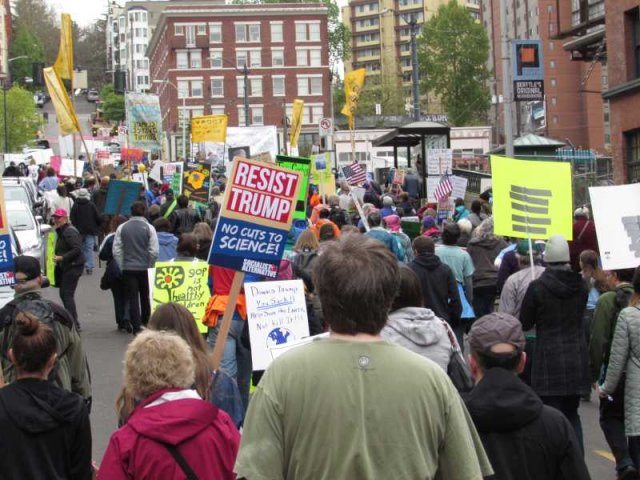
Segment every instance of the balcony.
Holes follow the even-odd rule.
[[[367,32],[371,31],[371,32],[375,31],[376,32],[380,30],[380,26],[378,25],[358,26],[356,24],[354,31],[358,33]]]
[[[380,40],[379,39],[377,40],[361,41],[357,41],[355,45],[355,48],[364,47],[378,46],[380,44]]]

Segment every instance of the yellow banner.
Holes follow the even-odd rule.
[[[192,118],[192,142],[197,143],[212,142],[225,143],[228,118],[224,113],[219,115],[211,115]]]
[[[210,295],[208,284],[208,263],[201,261],[169,261],[167,262],[156,262],[155,268],[148,269],[148,276],[150,288],[150,300],[152,313],[160,305],[167,303],[177,303],[182,305],[193,314],[200,333],[208,332],[208,327],[202,324],[201,320],[204,314]]]
[[[353,130],[353,120],[357,108],[359,97],[364,85],[366,74],[366,69],[363,68],[349,72],[345,76],[344,82],[345,100],[345,104],[341,111],[342,114],[348,117],[349,128]]]
[[[494,228],[495,234],[521,238],[547,239],[554,234],[561,234],[568,240],[572,240],[572,173],[570,164],[556,161],[540,161],[520,160],[498,156],[491,156]]]
[[[51,231],[47,236],[46,259],[45,274],[49,281],[51,286],[55,286],[55,263],[54,259],[55,255],[55,246],[57,238],[55,231]]]
[[[52,66],[43,69],[44,79],[55,110],[60,134],[64,136],[76,132],[80,132],[80,128],[79,123],[69,97],[62,81]]]
[[[293,103],[292,112],[291,122],[290,139],[290,143],[291,147],[297,147],[298,143],[299,135],[301,131],[303,116],[304,105],[304,101],[299,99],[295,99]]]
[[[61,79],[73,80],[73,54],[72,31],[72,26],[71,15],[63,13],[61,16],[61,22],[60,43],[58,55],[53,67]]]

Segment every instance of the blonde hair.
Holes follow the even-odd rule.
[[[318,240],[313,231],[306,229],[299,236],[293,248],[294,252],[302,252],[305,248],[309,250],[314,251],[319,248],[319,244]]]
[[[129,345],[125,354],[124,369],[124,382],[127,393],[137,400],[142,400],[157,391],[166,388],[190,388],[195,382],[195,366],[191,349],[185,340],[175,333],[164,331],[143,330]]]
[[[192,232],[196,237],[198,241],[203,240],[212,240],[213,236],[213,232],[210,226],[205,222],[198,222],[194,227]]]

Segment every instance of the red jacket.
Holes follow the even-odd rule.
[[[576,272],[580,272],[579,257],[582,251],[590,249],[596,251],[599,255],[599,250],[595,225],[593,221],[582,218],[578,218],[574,220],[573,229],[573,241],[569,241],[570,254],[570,258],[572,269]]]
[[[187,390],[167,389],[155,393],[138,405],[125,425],[113,434],[98,473],[97,479],[114,480],[126,479],[147,480],[181,480],[187,477],[171,454],[162,444],[175,445],[198,478],[204,479],[231,480],[236,479],[233,470],[239,444],[240,434],[227,414],[204,400],[189,398],[173,399],[155,406],[144,408],[168,392],[177,392],[178,396]]]

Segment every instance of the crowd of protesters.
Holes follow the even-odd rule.
[[[615,458],[617,479],[640,479],[640,292],[640,269],[601,270],[594,225],[587,206],[575,210],[573,242],[556,233],[546,241],[503,237],[495,234],[491,190],[470,202],[455,198],[453,210],[442,216],[437,204],[418,204],[419,191],[409,173],[403,186],[367,182],[362,190],[341,181],[335,195],[323,196],[311,188],[306,222],[294,223],[277,280],[303,280],[310,334],[330,333],[275,360],[265,372],[253,372],[244,293],[238,295],[219,370],[214,370],[210,354],[219,337],[222,317],[229,302],[233,271],[217,266],[209,266],[210,298],[201,320],[179,304],[165,304],[151,313],[147,272],[158,261],[207,261],[224,192],[224,178],[214,186],[208,205],[194,208],[187,197],[160,183],[143,190],[126,215],[104,215],[109,176],[98,180],[87,174],[81,184],[61,184],[54,174],[40,179],[40,189],[51,192],[52,215],[59,238],[55,247],[56,281],[64,307],[42,299],[39,291],[45,282],[36,259],[16,258],[16,298],[0,311],[0,336],[5,387],[0,389],[0,459],[10,478],[91,478],[89,415],[91,404],[90,381],[74,296],[79,277],[94,272],[96,251],[104,266],[99,287],[112,292],[117,330],[135,334],[125,354],[123,383],[114,417],[115,430],[97,473],[98,478],[334,479],[413,478],[471,479],[588,479],[579,406],[595,390],[600,402],[600,426]],[[209,328],[205,336],[197,331],[199,321]],[[28,451],[28,462],[14,460]],[[269,281],[253,275],[246,281]]]

